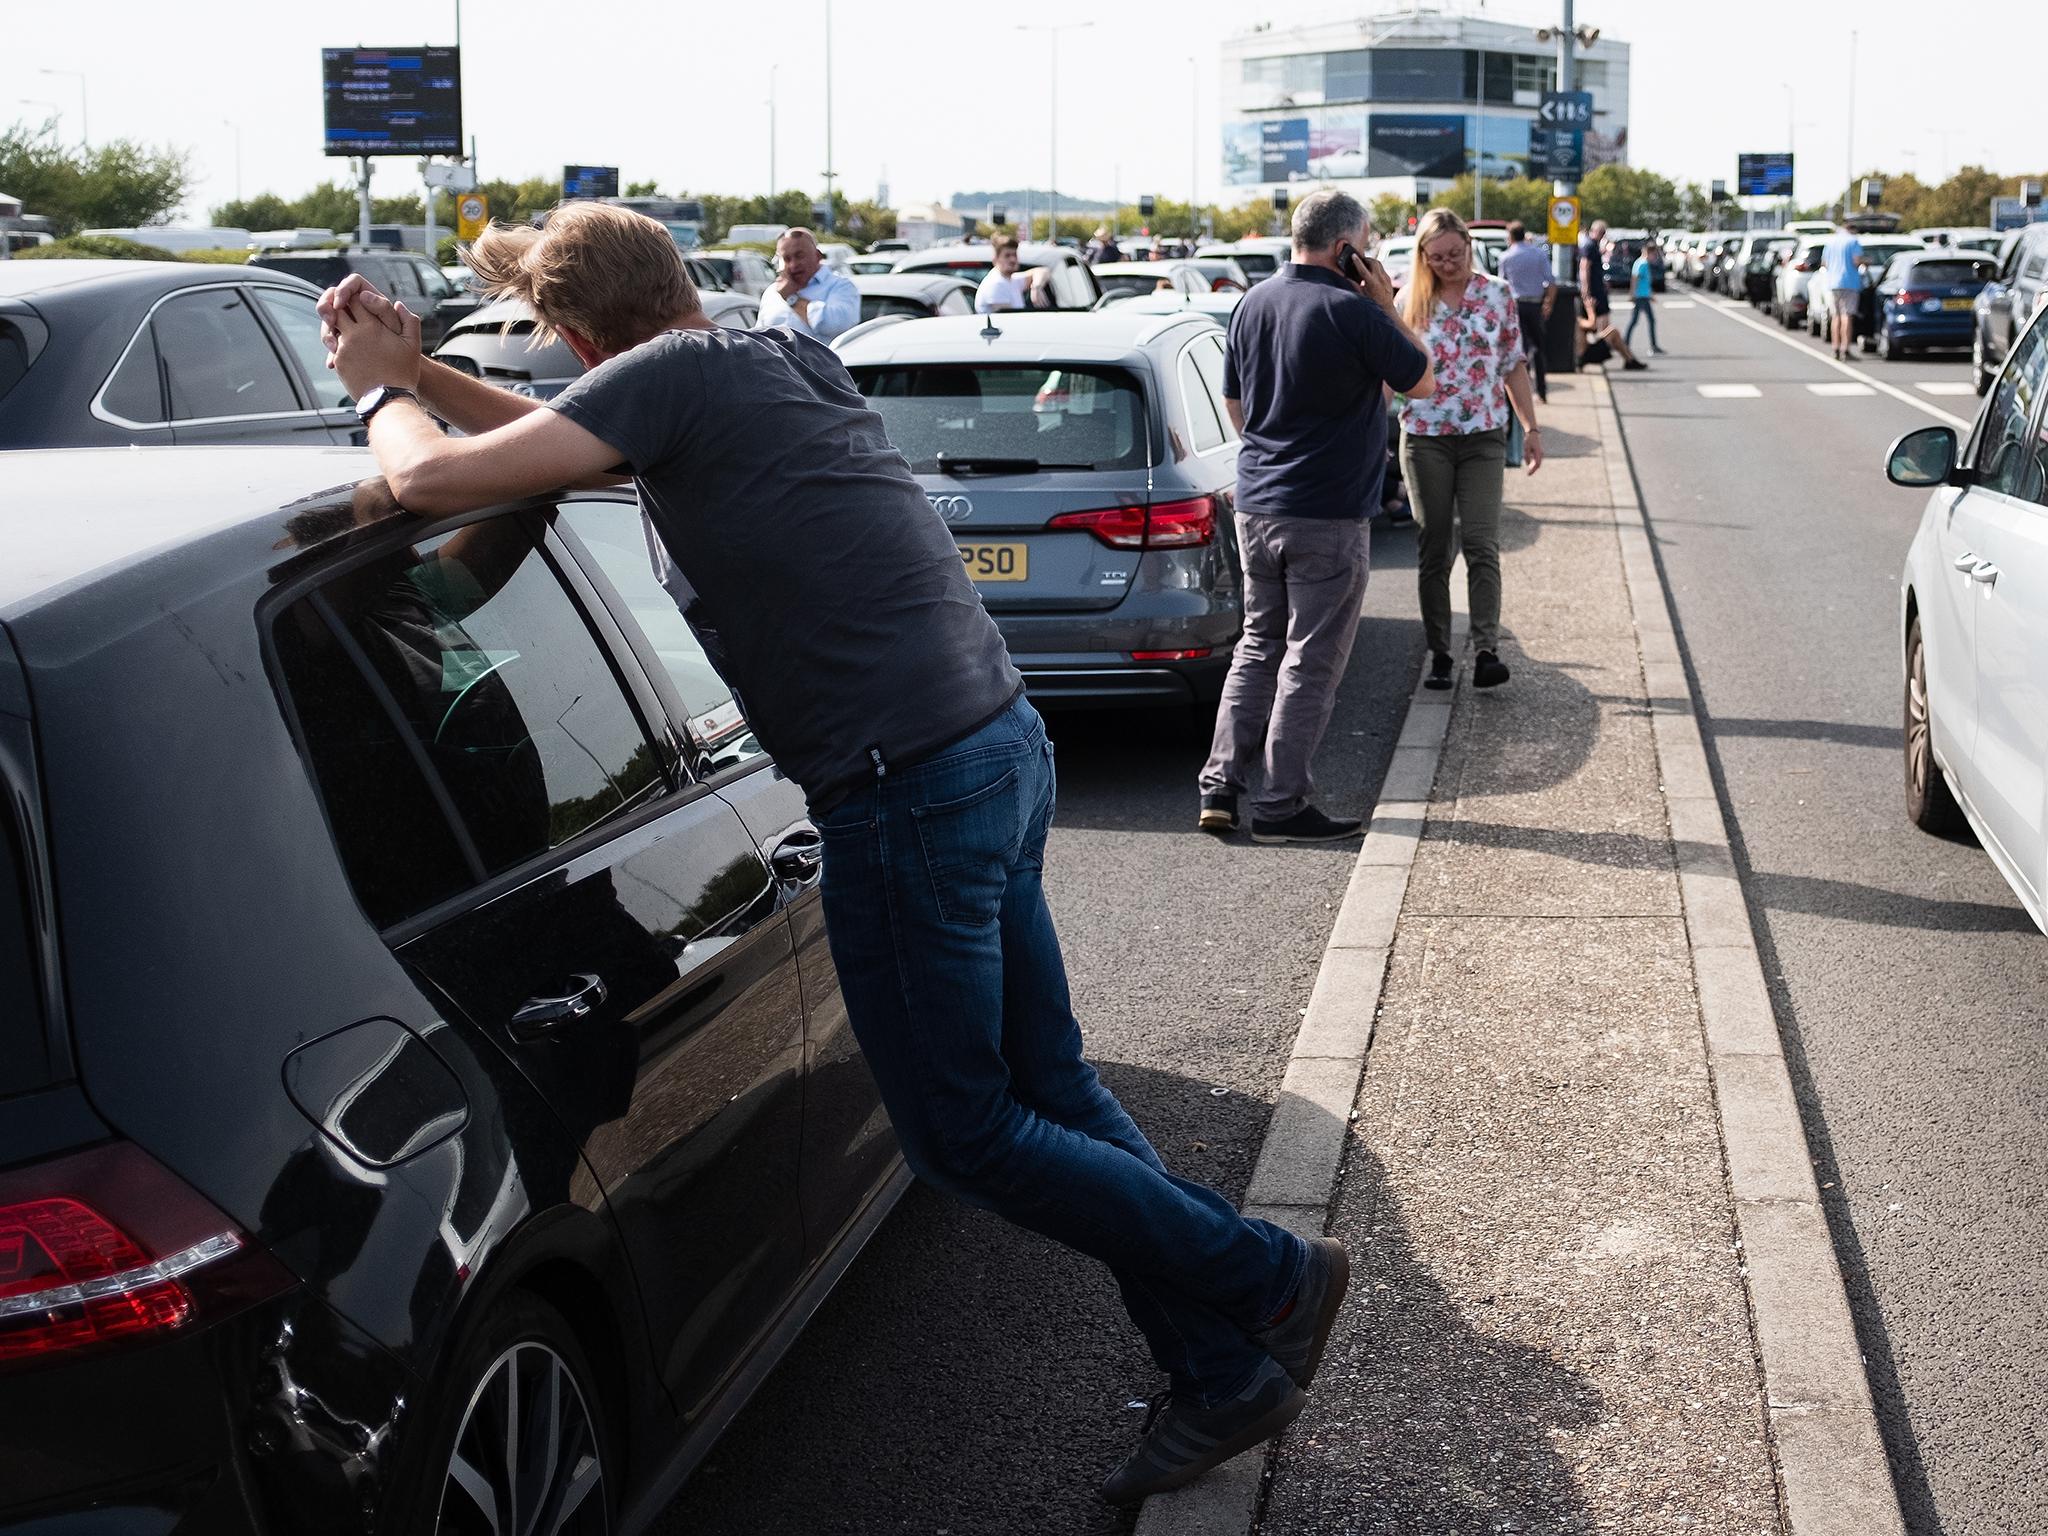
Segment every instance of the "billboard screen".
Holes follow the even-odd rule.
[[[1366,175],[1366,113],[1359,111],[1332,110],[1325,112],[1311,132],[1307,165],[1310,176],[1319,179],[1356,179]]]
[[[1255,122],[1224,123],[1222,133],[1222,181],[1227,186],[1256,186],[1260,180],[1261,142],[1259,124]]]
[[[1307,180],[1310,142],[1309,121],[1306,117],[1281,118],[1260,121],[1260,180],[1268,183]]]
[[[458,50],[452,47],[332,48],[322,50],[325,117],[325,154],[332,156],[459,155],[463,148]]]
[[[1745,153],[1738,155],[1737,191],[1740,196],[1789,197],[1793,196],[1793,155],[1789,153]]]
[[[1438,115],[1375,113],[1370,117],[1368,135],[1368,173],[1372,176],[1413,176],[1454,179],[1467,169],[1465,151],[1465,118]]]
[[[563,200],[596,200],[618,196],[619,189],[618,168],[610,166],[564,166],[563,179]]]

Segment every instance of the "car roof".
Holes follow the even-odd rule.
[[[341,447],[187,445],[183,446],[35,449],[0,452],[0,479],[10,490],[0,507],[0,544],[9,554],[0,565],[0,620],[40,606],[69,589],[211,535],[246,526],[253,560],[272,552],[284,529],[279,510],[327,492],[344,492],[377,469],[368,449]]]
[[[932,260],[945,261],[972,260],[994,262],[994,247],[989,244],[973,244],[954,243],[931,246],[905,255],[897,270],[914,270],[918,263]],[[1019,246],[1020,262],[1042,260],[1048,256],[1060,256],[1078,261],[1079,257],[1072,248],[1039,242],[1021,242]]]
[[[153,294],[217,282],[266,282],[311,290],[312,284],[274,269],[231,264],[141,260],[43,260],[0,261],[0,298],[31,298],[90,285],[102,294],[108,290]]]
[[[1182,265],[1193,265],[1198,258],[1166,258],[1152,261],[1132,261],[1097,263],[1091,269],[1098,274],[1152,275],[1162,269],[1169,269]]]
[[[848,277],[862,295],[925,297],[949,288],[973,291],[974,283],[945,271],[921,272],[855,273]]]
[[[1077,362],[1119,362],[1138,354],[1178,326],[1210,327],[1208,317],[1188,310],[1160,316],[1114,306],[1100,310],[1046,313],[1013,312],[920,320],[861,338],[841,354],[846,365],[911,361],[952,362],[1030,362],[1054,360]]]

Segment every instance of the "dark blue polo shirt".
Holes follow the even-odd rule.
[[[1385,465],[1386,429],[1382,384],[1403,392],[1421,379],[1429,361],[1380,308],[1349,283],[1325,268],[1289,262],[1245,295],[1231,317],[1223,394],[1239,402],[1245,423],[1237,467],[1236,507],[1247,514],[1356,519],[1370,515]]]

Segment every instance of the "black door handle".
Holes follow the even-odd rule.
[[[821,874],[824,855],[821,834],[808,823],[800,823],[779,838],[769,851],[769,866],[777,878],[795,885],[806,886],[815,882]]]
[[[510,1031],[515,1039],[525,1041],[541,1038],[563,1025],[576,1022],[586,1017],[606,1000],[609,990],[600,976],[586,973],[569,978],[570,989],[562,995],[531,997],[513,1013],[510,1023]]]

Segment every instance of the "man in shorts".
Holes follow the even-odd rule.
[[[1829,294],[1833,356],[1840,361],[1849,361],[1853,350],[1856,323],[1862,307],[1864,251],[1856,232],[1846,229],[1837,232],[1823,244],[1822,264],[1830,283]]]

